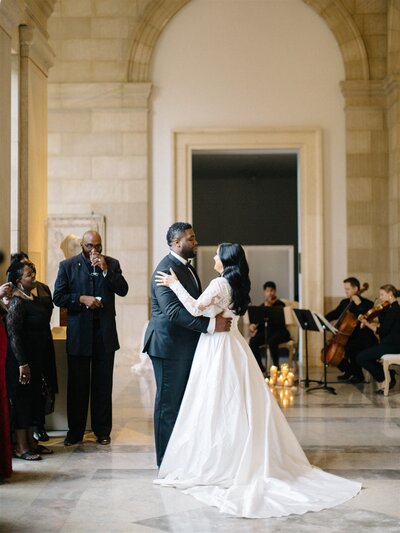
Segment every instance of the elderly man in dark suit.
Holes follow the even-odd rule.
[[[68,380],[67,397],[67,411],[69,431],[64,441],[65,446],[76,444],[82,441],[86,425],[89,397],[90,392],[92,428],[97,438],[97,442],[104,445],[109,444],[112,425],[112,394],[114,355],[119,346],[115,318],[115,295],[124,296],[128,293],[128,284],[124,278],[118,261],[114,258],[102,255],[102,242],[99,233],[91,230],[84,233],[81,243],[82,253],[60,263],[53,299],[55,304],[68,309],[67,327]]]
[[[170,273],[171,267],[182,284],[195,299],[201,295],[201,284],[196,272],[190,264],[190,259],[196,256],[198,245],[192,226],[187,223],[177,222],[170,227],[167,233],[167,241],[171,251],[158,265],[153,274],[151,284],[151,309],[152,315],[145,335],[143,352],[147,353],[151,358],[154,370],[157,388],[154,413],[155,439],[158,467],[160,465],[177,417],[188,379],[196,347],[201,333],[211,334],[215,331],[229,331],[232,320],[219,315],[214,319],[203,317],[193,317],[183,306],[172,290],[165,286],[157,286],[154,277],[158,271]]]

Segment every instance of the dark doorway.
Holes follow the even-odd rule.
[[[298,204],[297,153],[251,150],[229,151],[212,150],[207,151],[193,151],[192,161],[193,197],[193,224],[201,246],[210,246],[222,242],[237,242],[247,245],[294,245],[294,261],[295,299],[299,300],[298,281]]]

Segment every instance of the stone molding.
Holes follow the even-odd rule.
[[[340,82],[342,93],[345,98],[345,110],[354,107],[373,107],[384,108],[386,95],[385,85],[385,81],[369,80],[348,80]]]
[[[42,21],[38,20],[38,16],[40,13],[40,18],[46,22],[52,14],[57,0],[25,0],[26,10],[29,15],[35,22],[38,26],[42,26]]]
[[[376,107],[384,109],[390,108],[393,104],[397,104],[399,95],[400,85],[400,75],[398,76],[389,76],[380,81],[376,80],[350,80],[341,82],[341,89],[346,101],[346,109],[353,107]]]
[[[24,19],[24,10],[25,4],[23,0],[1,0],[0,5],[0,26],[11,36],[14,30]]]
[[[385,79],[384,84],[385,93],[387,97],[386,106],[388,110],[393,106],[399,104],[400,98],[400,75],[395,76],[390,76]]]
[[[42,72],[47,76],[49,68],[54,64],[55,55],[48,42],[47,39],[39,29],[29,25],[20,26],[20,54],[21,58],[26,58],[31,59]]]
[[[133,83],[129,82],[101,83],[49,83],[48,88],[48,93],[49,109],[98,108],[104,107],[109,108],[138,108],[147,109],[152,87],[151,83]]]

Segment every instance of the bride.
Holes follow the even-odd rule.
[[[329,474],[310,464],[264,380],[253,354],[238,329],[238,317],[244,314],[250,301],[249,294],[250,289],[249,270],[243,249],[239,244],[224,243],[219,245],[216,255],[214,268],[219,274],[197,300],[190,296],[180,283],[172,270],[170,275],[159,271],[156,278],[157,285],[166,285],[173,291],[188,311],[195,316],[203,315],[213,317],[222,311],[233,318],[231,331],[211,334],[202,334],[198,343],[181,408],[155,483],[180,489],[208,505],[215,506],[222,512],[240,517],[257,518],[278,517],[326,509],[342,503],[355,496],[361,490],[361,484]]]

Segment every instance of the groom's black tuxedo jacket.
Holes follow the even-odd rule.
[[[102,333],[105,349],[107,353],[115,352],[119,347],[115,316],[115,295],[124,296],[128,293],[128,285],[122,274],[118,260],[105,255],[108,271],[104,277],[98,268],[98,275],[95,279],[91,276],[92,268],[87,265],[83,254],[79,254],[60,263],[58,275],[55,284],[53,299],[56,306],[68,308],[67,327],[67,354],[72,355],[91,356],[93,344],[93,329],[95,320]],[[89,295],[101,297],[103,306],[101,309],[93,311],[80,303],[79,299],[81,295]]]
[[[175,359],[192,359],[194,354],[200,334],[206,333],[210,318],[194,317],[186,310],[172,290],[165,286],[157,286],[154,277],[158,270],[169,274],[171,267],[181,283],[192,297],[197,299],[201,293],[200,281],[196,275],[198,285],[194,279],[192,271],[171,254],[163,258],[153,273],[151,283],[151,310],[152,316],[145,334],[143,352],[155,357]]]

